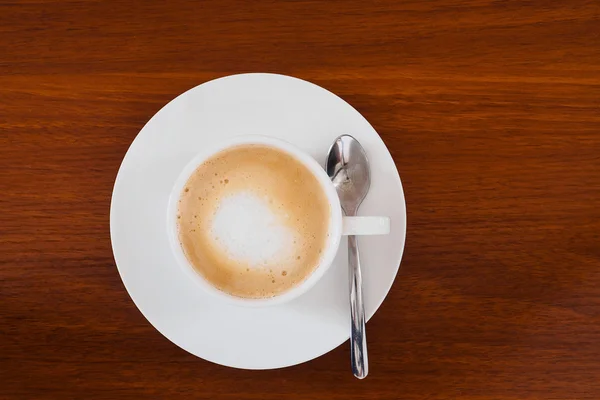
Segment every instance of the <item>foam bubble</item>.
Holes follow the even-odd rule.
[[[218,246],[232,258],[239,262],[247,263],[254,268],[262,267],[266,264],[283,263],[294,251],[295,232],[287,226],[283,225],[278,217],[268,205],[268,201],[248,192],[241,192],[224,197],[220,202],[212,220],[211,233]]]

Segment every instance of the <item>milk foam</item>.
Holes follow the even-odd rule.
[[[262,198],[250,192],[240,192],[228,196],[221,199],[211,225],[211,234],[216,243],[230,258],[254,268],[283,263],[294,255],[296,233],[281,221],[281,217],[276,215],[272,207],[268,202],[268,198]]]
[[[225,150],[208,159],[191,174],[180,195],[177,219],[179,240],[183,251],[193,268],[215,287],[231,295],[246,298],[260,298],[271,297],[290,290],[308,277],[319,265],[329,239],[330,204],[321,186],[310,170],[292,156],[275,148],[261,145],[245,145]]]

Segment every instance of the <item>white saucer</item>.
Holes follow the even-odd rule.
[[[121,165],[113,191],[110,219],[112,248],[119,272],[129,294],[142,313],[155,328],[175,344],[198,357],[226,366],[249,369],[266,369],[290,366],[316,358],[342,344],[350,335],[346,243],[344,239],[334,264],[313,289],[291,303],[265,308],[243,308],[219,302],[199,289],[178,267],[171,252],[167,235],[166,214],[169,193],[182,168],[204,147],[234,135],[259,134],[281,138],[306,151],[322,164],[332,141],[341,134],[351,134],[362,143],[370,160],[372,180],[371,189],[359,211],[361,215],[382,215],[391,217],[391,235],[362,237],[359,241],[367,319],[371,317],[382,303],[396,276],[404,247],[406,228],[405,200],[397,169],[384,143],[370,124],[352,107],[334,94],[309,82],[286,76],[270,74],[241,74],[210,81],[185,92],[166,105],[145,125],[130,147]]]

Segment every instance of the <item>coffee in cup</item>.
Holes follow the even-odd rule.
[[[263,144],[241,144],[223,150],[206,159],[193,171],[180,194],[177,212],[178,238],[186,258],[197,272],[216,288],[232,296],[251,299],[274,297],[293,288],[310,276],[320,263],[329,236],[331,207],[322,186],[312,172],[295,157],[275,147]]]

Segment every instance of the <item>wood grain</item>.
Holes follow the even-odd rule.
[[[194,2],[25,0],[0,2],[0,399],[154,398],[245,399],[596,399],[600,398],[600,3],[596,1],[384,1]],[[144,123],[171,98],[201,82],[228,74],[252,71],[277,72],[305,78],[336,92],[363,113],[388,145],[404,182],[408,211],[408,238],[400,273],[386,301],[369,324],[371,374],[364,382],[354,379],[349,370],[349,350],[347,344],[312,362],[290,368],[260,372],[229,369],[197,359],[171,344],[149,325],[130,300],[118,276],[111,253],[108,213],[112,187],[122,157]]]

